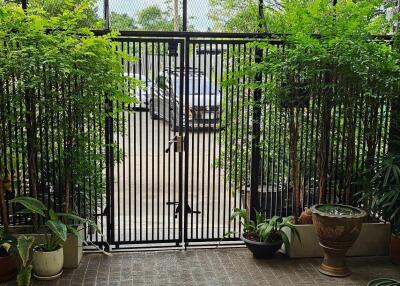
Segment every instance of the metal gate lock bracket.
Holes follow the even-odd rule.
[[[173,137],[169,142],[168,148],[165,151],[165,153],[169,153],[170,149],[173,144],[174,147],[174,152],[178,152],[176,153],[183,152],[184,150],[184,137],[182,136],[177,135]]]

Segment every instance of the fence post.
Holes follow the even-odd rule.
[[[258,195],[258,191],[260,168],[260,164],[261,158],[260,153],[260,149],[261,115],[262,111],[261,100],[262,94],[261,88],[257,87],[254,92],[254,108],[252,118],[252,128],[251,151],[251,170],[250,193],[250,219],[255,220],[256,215],[256,211],[260,210]],[[255,64],[260,63],[262,59],[263,53],[262,49],[256,46],[255,51]],[[259,18],[260,22],[259,25],[260,33],[262,28],[263,14],[263,0],[259,0]],[[256,83],[260,84],[262,80],[262,74],[257,72],[255,79]]]
[[[113,197],[114,193],[114,152],[112,144],[113,144],[113,119],[111,115],[107,114],[105,121],[105,145],[106,181],[106,207],[104,213],[106,217],[107,236],[106,236],[108,244],[107,249],[105,249],[109,251],[110,244],[112,244],[114,240],[114,205],[114,201]],[[113,109],[112,105],[113,105],[112,101],[106,97],[105,102],[105,108],[108,113],[111,113]]]
[[[105,22],[104,27],[105,30],[110,30],[110,13],[109,0],[104,0],[104,18]]]
[[[182,22],[183,20],[182,27],[184,32],[187,32],[188,24],[187,26],[188,22],[187,12],[188,12],[187,0],[183,0],[182,5],[183,13]]]

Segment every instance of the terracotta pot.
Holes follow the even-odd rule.
[[[63,265],[63,259],[64,261],[63,252],[63,248],[59,247],[57,250],[45,252],[41,251],[37,248],[33,248],[33,258],[32,262],[34,273],[37,277],[38,276],[46,278],[54,277],[61,272]]]
[[[15,257],[8,255],[9,256],[1,257],[0,258],[0,282],[4,282],[8,281],[12,279],[16,276],[17,272],[17,267]]]
[[[319,266],[319,271],[325,275],[337,277],[344,277],[350,275],[351,271],[347,267],[345,263],[345,256],[348,250],[354,243],[357,239],[361,231],[363,219],[366,215],[366,212],[358,208],[344,205],[330,205],[328,207],[339,207],[350,212],[349,214],[335,214],[322,209],[328,205],[314,205],[311,209],[313,213],[313,222],[320,245],[324,251],[324,258],[323,263]]]
[[[400,237],[393,234],[392,234],[391,238],[390,251],[390,257],[392,262],[396,264],[400,264]]]
[[[301,213],[301,214],[299,218],[299,222],[302,224],[313,224],[312,213],[311,211],[305,210]]]

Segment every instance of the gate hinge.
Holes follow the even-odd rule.
[[[173,144],[174,148],[174,152],[183,152],[184,150],[184,136],[175,135],[169,142],[169,145],[167,149],[164,151],[167,153],[169,153],[171,145]]]

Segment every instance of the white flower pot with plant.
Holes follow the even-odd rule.
[[[70,213],[56,213],[53,209],[49,209],[40,201],[35,198],[24,196],[14,198],[11,202],[20,204],[26,208],[25,212],[29,212],[33,215],[38,215],[44,218],[46,227],[44,231],[40,230],[45,237],[45,242],[34,247],[33,252],[33,263],[34,276],[39,279],[47,280],[54,279],[60,276],[62,272],[64,257],[62,244],[66,241],[68,232],[78,237],[79,236],[79,232],[73,224],[67,224],[71,222],[77,222],[83,225],[92,225],[99,233],[99,230],[95,222],[80,217]]]

